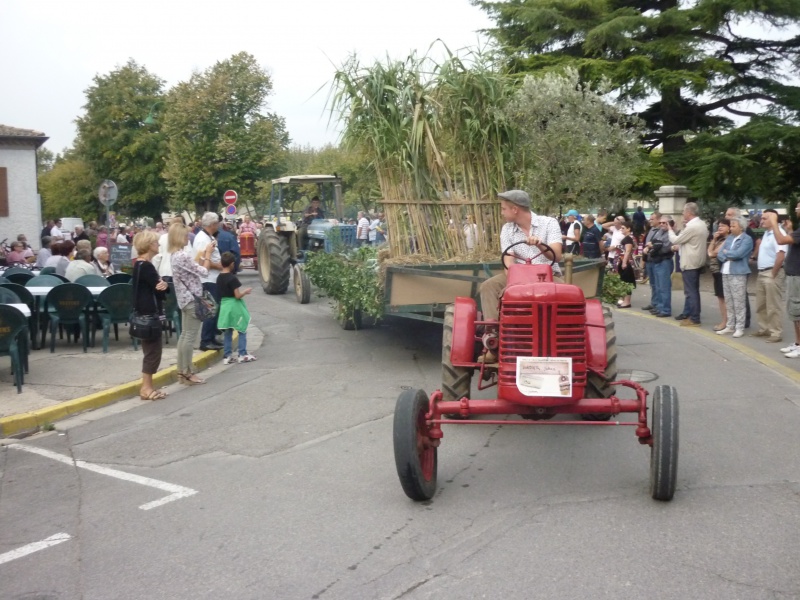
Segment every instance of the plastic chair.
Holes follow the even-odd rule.
[[[39,275],[55,274],[57,272],[56,271],[55,267],[49,266],[51,267],[45,267],[41,269]]]
[[[14,267],[7,268],[3,273],[4,276],[7,277],[10,275],[19,273],[33,275],[29,269],[22,267],[16,266],[12,266]]]
[[[17,387],[18,393],[21,393],[24,380],[24,372],[27,372],[27,320],[21,312],[12,306],[0,305],[0,356],[9,356],[11,360],[12,371],[14,378],[14,383]]]
[[[165,300],[164,308],[166,318],[168,325],[165,329],[165,343],[168,344],[171,333],[174,330],[178,338],[180,338],[182,327],[182,314],[177,302],[174,285],[171,281],[168,284],[169,288]]]
[[[130,283],[132,280],[132,276],[127,273],[116,273],[107,277],[106,280],[111,285],[123,283]]]
[[[101,310],[98,315],[102,322],[103,334],[103,353],[108,353],[108,342],[110,331],[110,326],[114,324],[115,340],[119,341],[118,323],[128,323],[133,309],[133,289],[131,284],[115,284],[102,291],[96,301]],[[134,348],[139,347],[136,338],[132,338]],[[93,339],[95,334],[93,331]]]
[[[4,289],[9,290],[15,294],[19,298],[18,302],[27,305],[31,313],[29,321],[31,328],[31,339],[34,349],[38,348],[37,342],[38,338],[38,329],[40,318],[37,305],[36,298],[32,295],[28,289],[20,285],[12,283],[0,283],[0,290]]]
[[[35,287],[50,287],[59,285],[64,282],[55,274],[48,274],[44,275],[40,275],[26,281],[24,285],[26,288]]]
[[[4,277],[12,283],[16,283],[20,285],[25,285],[26,282],[35,277],[34,273],[24,269],[17,272],[13,272],[5,271]]]
[[[70,283],[70,281],[64,276],[60,275],[56,273],[50,273],[52,274],[48,274],[48,276],[57,278],[60,282],[65,283]]]
[[[88,287],[107,287],[112,284],[105,278],[99,275],[83,275],[73,282]]]
[[[18,295],[11,290],[4,287],[0,287],[0,304],[13,304],[22,303],[22,302]]]
[[[9,283],[11,282],[3,276],[0,276],[0,284]]]
[[[45,301],[45,308],[50,320],[49,327],[51,335],[50,352],[55,353],[55,335],[58,325],[79,325],[82,330],[83,351],[87,353],[88,337],[88,328],[87,309],[92,306],[93,300],[91,292],[84,286],[74,283],[64,283],[53,288],[48,294]],[[42,346],[44,346],[46,329],[42,337]],[[69,342],[69,329],[66,337]]]

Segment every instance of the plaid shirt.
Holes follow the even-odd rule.
[[[526,232],[513,222],[504,224],[500,237],[502,251],[515,243],[525,241],[531,236],[538,236],[541,242],[553,248],[555,244],[562,245],[562,235],[560,227],[556,219],[549,217],[532,214],[531,228],[530,232]],[[539,247],[522,244],[511,250],[517,258],[515,262],[519,264],[525,263],[525,259],[530,259],[541,252]],[[545,254],[541,255],[532,260],[532,264],[550,264],[552,259]],[[556,262],[553,266],[553,275],[561,275],[560,266]]]

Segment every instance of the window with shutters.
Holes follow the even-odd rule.
[[[0,167],[0,217],[9,217],[9,201],[8,186],[7,167]]]

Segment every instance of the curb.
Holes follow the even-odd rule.
[[[796,383],[800,383],[800,373],[796,370],[786,366],[782,363],[742,344],[738,343],[727,337],[717,335],[714,332],[697,328],[684,328],[692,333],[701,335],[716,342],[721,343],[744,354],[750,358],[772,369]],[[679,327],[679,323],[658,318],[648,314],[631,312],[624,313],[639,318],[652,320],[668,326]]]
[[[0,438],[35,433],[42,427],[53,422],[90,410],[102,407],[122,399],[138,395],[142,382],[141,378],[134,381],[116,386],[111,388],[49,407],[15,415],[0,418]],[[202,370],[222,359],[222,350],[206,350],[193,357],[192,363],[198,370]],[[177,366],[172,366],[153,374],[154,387],[159,388],[168,385],[177,381]]]

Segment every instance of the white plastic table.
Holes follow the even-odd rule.
[[[16,303],[6,304],[6,306],[10,306],[15,308],[18,310],[27,318],[31,317],[31,312],[29,308],[26,304]]]
[[[26,289],[34,296],[40,296],[38,297],[46,296],[55,286],[37,286],[33,287],[27,287]],[[89,287],[87,288],[93,296],[99,296],[103,290],[108,288],[105,286],[99,286],[95,287]]]

